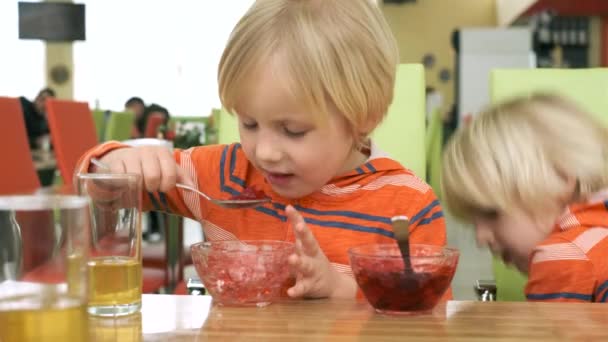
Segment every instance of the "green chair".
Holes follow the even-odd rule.
[[[372,134],[375,143],[392,157],[406,167],[410,169],[420,178],[424,178],[426,173],[425,140],[425,75],[423,66],[419,64],[402,64],[398,66],[393,101],[383,122]]]
[[[217,115],[216,123],[218,128],[218,144],[228,144],[240,141],[238,126],[238,121],[235,115],[230,114],[226,110],[222,108],[219,112],[215,111],[214,115]]]
[[[135,119],[135,114],[131,112],[112,112],[109,117],[106,125],[104,137],[104,141],[114,140],[121,141],[125,140],[130,139]]]
[[[495,103],[519,95],[528,95],[534,92],[554,92],[565,96],[576,102],[583,108],[597,115],[603,121],[608,124],[608,68],[597,68],[593,69],[500,69],[492,71],[491,76],[490,94],[492,102]]]
[[[92,113],[98,139],[99,142],[103,142],[104,135],[106,123],[105,111],[103,110],[93,110]]]
[[[426,169],[425,154],[425,89],[424,70],[421,64],[403,64],[398,67],[394,92],[394,99],[382,124],[372,134],[374,141],[379,147],[405,166],[412,170],[419,177],[424,178]],[[238,123],[236,117],[223,110],[219,115],[218,126],[219,144],[231,143],[239,141]]]
[[[443,142],[443,129],[442,112],[438,108],[432,115],[427,127],[425,142],[425,146],[427,161],[426,165],[427,169],[427,181],[431,186],[438,197],[441,201],[440,177],[441,173],[441,161]]]
[[[517,96],[525,96],[535,92],[547,92],[558,93],[571,99],[590,112],[596,114],[603,122],[608,123],[608,69],[500,69],[492,71],[490,77],[490,93],[492,104]],[[520,301],[525,300],[524,291],[525,284],[527,280],[526,276],[511,268],[507,268],[499,259],[493,259],[493,267],[497,291],[497,299],[503,301]]]

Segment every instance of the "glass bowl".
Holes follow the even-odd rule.
[[[280,297],[281,291],[291,274],[287,258],[296,251],[292,242],[266,240],[246,241],[230,240],[225,241],[200,242],[191,246],[192,257],[195,268],[208,293],[213,297],[214,303],[221,305],[234,306],[254,306],[263,307]]]
[[[414,271],[404,272],[404,264],[398,246],[394,244],[371,244],[354,247],[349,249],[349,257],[355,279],[369,303],[380,313],[393,314],[413,314],[431,311],[440,300],[450,285],[458,263],[459,251],[453,248],[439,246],[415,244],[410,245],[410,259]]]

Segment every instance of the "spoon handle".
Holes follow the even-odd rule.
[[[404,266],[406,270],[411,270],[412,268],[410,257],[409,230],[409,226],[410,222],[407,216],[396,216],[391,219],[392,223],[392,227],[404,262]]]
[[[90,162],[97,167],[106,171],[110,171],[110,167],[104,163],[99,160],[95,158],[91,158]]]
[[[210,201],[212,201],[214,200],[204,193],[194,188],[180,183],[176,183],[176,187],[187,190],[192,191],[196,193],[201,196]]]

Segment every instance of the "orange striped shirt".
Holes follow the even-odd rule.
[[[525,292],[528,300],[539,301],[596,302],[608,302],[608,193],[599,193],[586,203],[571,205],[559,220],[552,234],[544,241],[535,248],[530,258],[529,277]]]
[[[239,144],[196,147],[188,150],[175,150],[174,155],[177,162],[188,174],[200,190],[215,198],[226,199],[239,194],[248,186],[263,190],[272,201],[257,208],[239,210],[222,208],[209,203],[192,192],[175,189],[167,193],[150,193],[144,196],[146,209],[156,209],[196,219],[201,222],[206,240],[242,239],[266,239],[294,241],[294,234],[286,218],[284,208],[290,203],[301,213],[326,256],[339,271],[351,273],[347,252],[351,246],[368,243],[385,243],[394,241],[390,218],[397,215],[407,215],[410,219],[410,239],[412,243],[446,245],[445,222],[440,204],[429,185],[394,160],[372,146],[371,156],[365,164],[345,174],[336,177],[316,192],[299,199],[286,199],[276,194],[260,173],[249,162]],[[79,170],[88,170],[90,158],[102,156],[109,151],[124,146],[114,142],[98,146],[87,153],[81,163]]]

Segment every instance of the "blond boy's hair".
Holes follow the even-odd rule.
[[[442,190],[447,205],[455,216],[466,220],[495,211],[506,212],[515,207],[521,208],[531,214],[540,216],[548,203],[553,203],[567,192],[572,180],[576,180],[577,184],[573,201],[584,200],[587,196],[608,186],[608,130],[593,117],[568,100],[554,95],[537,94],[530,97],[514,99],[491,108],[482,113],[467,127],[460,130],[446,146],[443,157]]]
[[[252,78],[259,69],[269,63],[279,61],[279,75],[285,79],[285,85],[289,92],[319,119],[330,112],[329,108],[336,108],[346,119],[354,134],[358,134],[366,126],[372,129],[382,120],[392,100],[396,69],[398,62],[398,49],[392,33],[379,8],[370,0],[257,0],[234,28],[220,61],[218,76],[220,98],[224,107],[231,112],[235,111],[247,82],[255,82]]]

